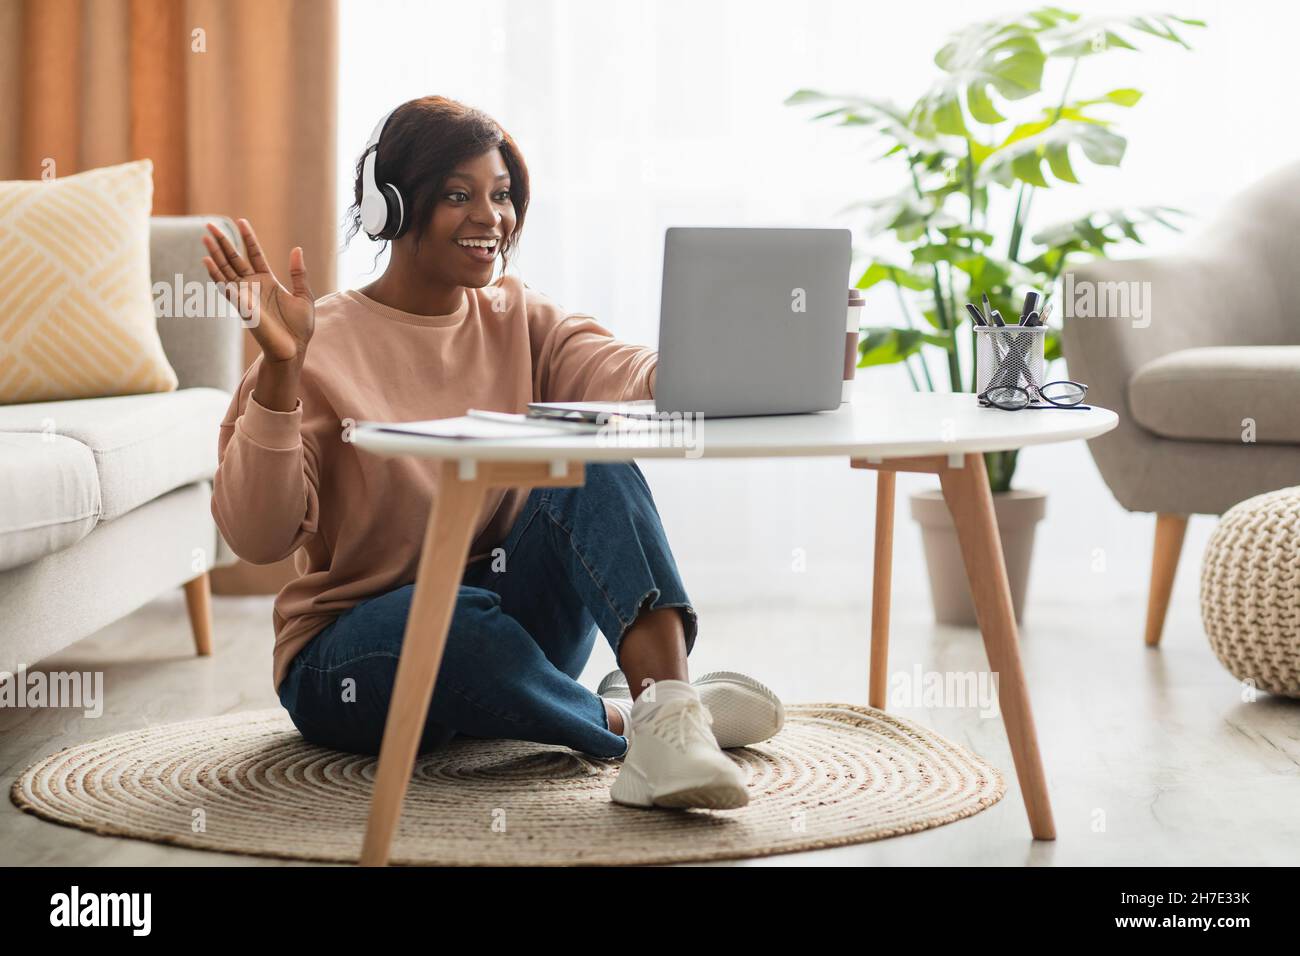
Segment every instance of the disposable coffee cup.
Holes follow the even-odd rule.
[[[850,402],[858,359],[858,348],[862,313],[866,297],[861,289],[848,289],[847,314],[842,393],[841,403]]]

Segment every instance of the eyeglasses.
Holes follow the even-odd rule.
[[[1081,404],[1087,392],[1088,386],[1082,383],[1062,380],[1038,385],[1030,383],[1027,388],[1016,385],[995,385],[978,394],[981,404],[1005,410],[1018,410],[1026,408],[1040,408],[1044,406],[1032,404],[1035,396],[1052,406],[1060,408],[1089,408]]]

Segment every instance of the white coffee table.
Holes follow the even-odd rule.
[[[1117,415],[1105,408],[1004,411],[979,407],[972,394],[869,394],[859,381],[853,402],[836,411],[804,415],[703,421],[695,448],[663,440],[666,432],[690,440],[693,433],[667,422],[657,435],[580,435],[495,441],[428,438],[382,431],[370,423],[355,427],[351,439],[361,450],[380,455],[408,455],[441,461],[441,491],[429,515],[405,637],[383,739],[361,864],[386,865],[429,706],[476,521],[489,489],[582,485],[585,463],[655,458],[683,459],[835,456],[878,473],[869,704],[883,709],[885,697],[895,472],[937,473],[957,531],[991,670],[998,674],[999,699],[1033,838],[1054,840],[1055,830],[1019,648],[1018,633],[982,453],[1095,437],[1117,427]]]

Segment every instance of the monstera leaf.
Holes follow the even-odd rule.
[[[1146,14],[1126,17],[1106,16],[1062,20],[1043,31],[1041,35],[1042,42],[1049,47],[1049,55],[1058,58],[1076,58],[1102,53],[1112,49],[1137,50],[1138,34],[1145,33],[1190,49],[1174,27],[1205,27],[1205,21],[1162,14]]]
[[[1154,223],[1175,231],[1180,229],[1171,219],[1185,214],[1182,210],[1162,205],[1130,208],[1112,208],[1092,212],[1080,217],[1048,226],[1033,235],[1030,240],[1038,245],[1053,248],[1068,248],[1104,255],[1106,246],[1126,239],[1139,243],[1144,242],[1136,227]]]
[[[965,138],[972,136],[966,121],[966,111],[978,123],[989,125],[1003,122],[1005,118],[998,109],[993,94],[1005,100],[1018,100],[1040,92],[1046,57],[1037,39],[1034,26],[1019,22],[984,21],[957,33],[935,56],[935,62],[946,74],[918,102],[911,116],[911,126],[922,135],[946,134]]]
[[[856,289],[867,290],[882,282],[892,283],[897,286],[915,291],[926,291],[931,288],[932,280],[928,275],[923,275],[911,269],[874,259],[869,265],[857,282]]]
[[[1017,180],[1039,187],[1050,186],[1041,168],[1045,161],[1053,176],[1060,181],[1078,184],[1070,159],[1070,146],[1077,146],[1088,160],[1099,165],[1118,166],[1122,161],[1127,143],[1125,138],[1099,123],[1063,119],[1037,132],[1015,138],[1015,134],[987,156],[980,171],[982,181],[1010,185]]]
[[[819,104],[827,108],[811,117],[815,121],[839,118],[841,126],[858,126],[870,129],[894,142],[894,149],[920,149],[926,144],[910,129],[907,111],[885,100],[860,96],[829,94],[809,89],[800,89],[786,98],[783,105],[792,106]]]
[[[898,363],[918,352],[926,344],[936,345],[947,350],[954,349],[952,336],[941,332],[924,332],[916,329],[884,327],[871,327],[863,330],[863,336],[859,344],[859,368]]]
[[[930,228],[948,228],[960,225],[960,220],[945,209],[936,197],[925,195],[918,197],[910,190],[905,190],[893,195],[862,203],[863,207],[872,210],[872,215],[866,230],[870,236],[892,231],[900,242],[910,243],[925,235]]]

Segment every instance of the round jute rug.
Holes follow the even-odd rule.
[[[658,864],[752,857],[853,844],[935,827],[975,814],[1000,800],[1005,788],[1001,773],[977,756],[917,724],[870,708],[834,703],[787,705],[787,723],[779,735],[755,747],[726,751],[748,772],[751,800],[745,808],[723,811],[639,809],[612,803],[607,792],[621,763],[587,757],[568,748],[513,741],[460,738],[418,759],[390,859],[397,864],[474,865]],[[317,861],[355,862],[360,854],[376,760],[306,744],[281,708],[147,728],[64,749],[32,766],[14,783],[10,796],[18,806],[48,820],[98,833],[217,851]]]

